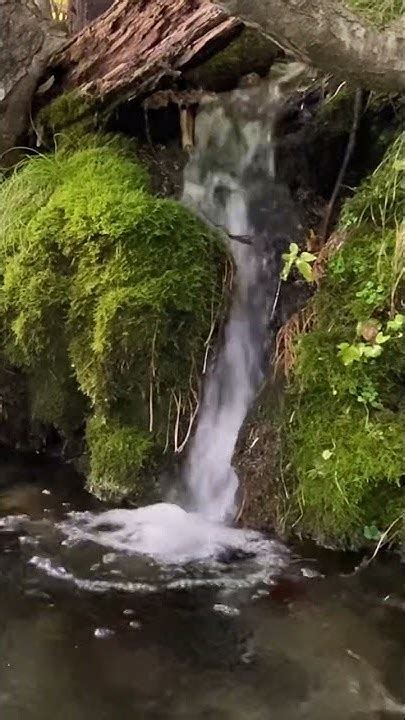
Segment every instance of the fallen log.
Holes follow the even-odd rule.
[[[189,68],[198,64],[228,44],[242,32],[244,26],[237,18],[230,18],[218,8],[204,0],[159,0],[149,1],[117,0],[112,7],[70,40],[53,58],[49,69],[57,80],[53,92],[77,91],[87,98],[101,100],[103,105],[110,105],[134,98],[142,98],[158,89],[170,86]]]
[[[280,57],[280,49],[270,40],[258,32],[245,27],[238,19],[229,17],[208,0],[116,0],[107,10],[66,42],[51,60],[36,97],[33,126],[38,147],[44,139],[68,128],[79,119],[90,117],[107,119],[115,108],[133,100],[137,106],[143,105],[145,111],[172,103],[177,104],[180,110],[180,125],[184,128],[192,115],[187,108],[197,105],[201,96],[207,91],[218,92],[236,87],[241,76],[252,73],[266,74],[275,59]],[[95,12],[111,0],[71,0],[78,10]],[[64,97],[63,109],[49,114],[46,109],[53,98]],[[192,131],[182,132],[182,147],[190,146]],[[36,114],[44,106],[46,113]]]

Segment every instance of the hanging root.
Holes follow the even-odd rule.
[[[174,429],[174,449],[175,453],[178,453],[178,439],[180,422],[181,410],[181,390],[179,393],[179,398],[173,391],[172,393],[176,407],[176,417]]]
[[[177,453],[181,453],[184,449],[190,437],[194,422],[198,412],[199,408],[199,404],[198,400],[193,410],[193,404],[190,397],[189,400],[190,412],[188,428],[185,436],[183,441],[178,447],[176,451]]]
[[[150,365],[151,377],[149,391],[149,432],[153,432],[154,417],[153,400],[153,389],[154,381],[156,376],[155,355],[155,348],[157,332],[158,327],[158,323],[156,323],[155,328],[152,344],[151,361]]]
[[[171,412],[173,399],[173,395],[171,395],[170,398],[169,405],[167,422],[166,431],[166,438],[164,450],[164,454],[168,451],[170,438],[171,416]]]
[[[353,113],[353,120],[348,142],[342,164],[336,180],[333,192],[327,207],[326,212],[319,234],[321,242],[325,242],[328,235],[328,231],[334,208],[351,158],[354,150],[361,113],[363,97],[363,91],[357,88],[355,95]]]

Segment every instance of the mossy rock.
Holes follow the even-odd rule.
[[[339,230],[346,238],[341,248],[330,260],[321,286],[312,301],[312,330],[296,338],[297,359],[287,390],[281,424],[283,440],[284,475],[289,484],[288,525],[301,533],[335,545],[357,547],[365,542],[364,530],[372,526],[382,532],[392,527],[389,537],[398,542],[404,535],[405,497],[403,484],[405,475],[405,327],[390,331],[390,321],[396,317],[401,321],[405,298],[405,238],[402,220],[405,197],[403,152],[405,139],[401,134],[392,145],[378,168],[359,188],[342,210]],[[345,364],[341,342],[355,348],[354,358]],[[360,344],[371,349],[371,356],[358,355]],[[369,337],[367,333],[375,327],[381,335]]]
[[[150,457],[155,457],[166,447],[173,449],[174,426],[186,424],[199,388],[199,373],[203,363],[212,319],[224,304],[222,277],[227,254],[219,238],[191,213],[177,202],[151,197],[147,174],[136,158],[133,145],[119,138],[93,134],[79,151],[64,145],[53,154],[30,158],[0,188],[0,334],[7,361],[22,369],[28,378],[32,414],[69,435],[87,419],[90,459],[90,488],[117,497],[139,490],[136,479]]]

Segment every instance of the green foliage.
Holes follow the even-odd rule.
[[[42,141],[49,141],[56,144],[59,148],[63,142],[73,148],[78,138],[94,131],[96,124],[95,120],[96,116],[95,111],[87,100],[79,95],[75,90],[68,93],[64,93],[53,100],[50,104],[45,106],[37,115],[36,122]]]
[[[316,259],[316,256],[306,251],[300,251],[299,246],[295,243],[290,243],[288,253],[283,253],[282,258],[283,262],[283,266],[281,274],[281,279],[285,281],[287,280],[293,268],[295,267],[299,273],[306,281],[310,283],[314,281],[313,272],[311,265]]]
[[[296,413],[292,418],[289,430],[288,453],[289,460],[298,472],[298,484],[295,495],[296,517],[300,517],[300,526],[304,532],[326,541],[331,541],[339,545],[356,545],[362,541],[362,528],[368,524],[376,524],[383,529],[404,510],[403,491],[400,486],[400,479],[405,471],[404,447],[405,423],[403,415],[383,410],[375,410],[372,418],[368,418],[361,406],[356,407],[355,402],[345,404],[331,401],[327,405],[308,395],[301,399]],[[368,515],[371,494],[379,493],[384,489],[384,501]]]
[[[391,146],[380,164],[371,176],[345,205],[342,215],[341,222],[342,228],[350,229],[365,224],[372,225],[377,228],[395,227],[403,221],[405,198],[404,172],[405,168],[405,133],[401,133]]]
[[[0,186],[0,337],[8,361],[25,370],[31,390],[32,414],[68,432],[78,427],[90,411],[95,416],[88,423],[91,472],[90,486],[112,495],[115,481],[117,493],[128,492],[136,486],[136,475],[153,449],[162,448],[172,437],[176,418],[172,406],[173,394],[181,398],[181,420],[185,422],[193,400],[213,316],[222,302],[222,269],[227,257],[218,239],[194,215],[174,201],[153,198],[148,192],[148,176],[133,154],[133,147],[117,138],[92,135],[81,149],[72,153],[66,146],[50,156],[39,155],[25,162],[12,177]],[[114,472],[114,447],[121,455]],[[110,428],[112,440],[105,442]]]
[[[399,339],[403,337],[401,330],[405,322],[405,316],[401,314],[397,313],[394,318],[386,323],[385,335],[381,328],[381,324],[378,320],[371,318],[363,322],[357,323],[357,336],[364,338],[367,342],[360,341],[356,337],[356,341],[352,343],[343,342],[338,344],[338,356],[346,367],[354,362],[365,361],[369,359],[379,357],[382,353],[384,344],[393,339]]]
[[[348,0],[348,5],[357,13],[364,16],[373,23],[380,26],[386,25],[400,17],[404,9],[403,4],[403,0]]]
[[[405,382],[405,346],[403,334],[404,316],[401,311],[404,295],[404,255],[402,251],[403,233],[399,225],[404,197],[403,165],[398,161],[401,138],[396,140],[379,167],[360,187],[343,209],[340,229],[347,234],[346,242],[330,261],[323,281],[313,300],[314,324],[311,330],[297,339],[297,360],[288,390],[283,424],[288,466],[285,470],[292,484],[296,511],[290,516],[302,532],[338,544],[357,545],[364,541],[364,528],[380,527],[382,532],[405,511],[404,492],[401,485],[405,472],[405,405],[403,401]]]

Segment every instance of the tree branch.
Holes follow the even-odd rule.
[[[350,81],[363,88],[388,92],[397,92],[405,90],[405,34],[404,23],[396,22],[380,31],[354,14],[340,0],[246,0],[215,0],[215,4],[229,15],[238,17],[246,24],[261,30],[272,40],[288,51],[321,70],[333,73],[336,77]]]

